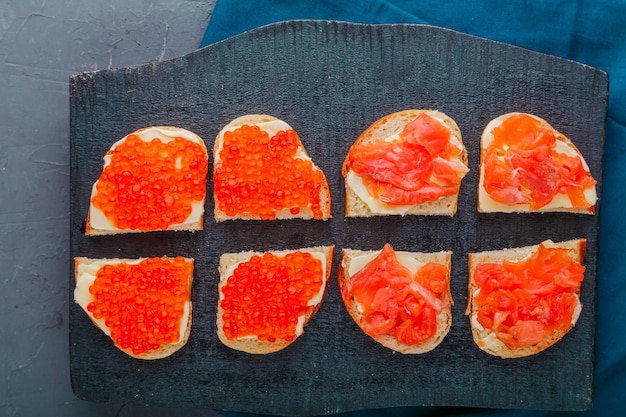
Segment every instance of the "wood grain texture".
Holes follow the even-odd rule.
[[[538,114],[571,139],[583,153],[601,189],[608,82],[606,73],[578,63],[434,27],[418,25],[365,25],[320,21],[292,21],[260,28],[173,60],[143,66],[77,74],[71,78],[71,256],[122,257],[181,255],[197,259],[193,291],[194,321],[188,345],[171,357],[148,364],[123,356],[75,305],[70,306],[71,375],[74,392],[83,399],[144,404],[188,404],[228,410],[284,415],[322,415],[359,409],[411,405],[451,405],[481,407],[581,410],[592,406],[595,314],[599,217],[567,214],[479,214],[476,210],[480,134],[489,119],[514,110]],[[176,125],[199,133],[210,147],[220,128],[234,118],[249,113],[267,113],[287,121],[298,132],[307,151],[327,175],[333,198],[333,217],[330,221],[233,222],[215,223],[209,214],[203,231],[192,233],[171,232],[86,238],[81,231],[88,207],[90,187],[99,174],[103,155],[113,142],[138,128],[158,124]],[[467,252],[536,244],[548,238],[557,241],[581,237],[588,239],[587,272],[582,287],[583,311],[575,328],[555,346],[533,357],[505,361],[486,354],[474,345],[465,309],[467,298]],[[407,108],[439,109],[457,121],[468,151],[470,171],[462,183],[457,216],[345,219],[341,164],[350,145],[367,126],[384,115]],[[292,248],[336,244],[334,269],[327,298],[298,341],[284,351],[261,357],[230,350],[218,341],[215,326],[219,254],[227,252]],[[387,241],[398,250],[425,251],[452,250],[453,321],[450,333],[436,350],[419,356],[403,356],[381,347],[360,331],[343,307],[336,284],[336,269],[342,248],[380,249]],[[212,183],[208,182],[206,212],[213,212]]]

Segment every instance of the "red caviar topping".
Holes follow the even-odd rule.
[[[350,304],[351,297],[363,307],[363,318],[361,326],[365,333],[374,337],[387,334],[394,335],[397,341],[407,345],[415,345],[423,343],[433,337],[437,329],[437,314],[450,302],[447,296],[449,289],[448,269],[444,264],[428,263],[422,266],[412,275],[410,270],[399,262],[392,247],[387,243],[380,254],[352,277],[342,291],[343,303]]]
[[[592,204],[585,199],[584,190],[596,183],[578,156],[573,157],[557,151],[557,138],[552,130],[543,126],[540,121],[526,114],[516,114],[506,119],[491,132],[494,138],[485,151],[484,174],[484,186],[486,191],[493,200],[508,205],[529,204],[531,209],[539,209],[550,203],[558,193],[568,195],[574,208],[589,208]]]
[[[167,229],[171,225],[184,223],[192,211],[192,203],[200,202],[204,199],[206,191],[206,176],[208,169],[208,159],[203,146],[181,137],[165,143],[157,138],[148,143],[135,135],[129,135],[125,141],[117,145],[109,154],[111,158],[110,162],[104,169],[97,183],[97,192],[92,201],[93,205],[102,211],[114,226],[119,228],[146,231]]]
[[[296,214],[303,208],[310,207],[316,219],[321,219],[323,214],[320,202],[320,192],[326,180],[321,170],[315,169],[312,162],[296,156],[299,145],[299,138],[294,130],[280,131],[272,138],[257,126],[245,125],[233,131],[227,131],[224,135],[223,147],[219,155],[222,165],[215,170],[214,179],[216,202],[219,208],[229,216],[234,216],[239,214],[257,216],[264,220],[273,220],[279,210],[288,209],[292,214]]]
[[[180,323],[184,313],[184,304],[189,298],[189,277],[193,270],[193,264],[180,257],[172,259],[152,258],[146,259],[137,264],[122,263],[117,265],[105,265],[98,270],[94,283],[90,286],[89,291],[94,300],[88,304],[87,309],[97,319],[103,319],[110,330],[110,335],[116,345],[123,349],[130,349],[136,355],[159,348],[163,344],[177,343],[180,337]]]
[[[245,262],[239,264],[221,290],[224,298],[219,302],[223,313],[223,332],[229,340],[247,336],[257,336],[259,340],[273,342],[277,339],[292,341],[296,336],[296,329],[299,317],[305,314],[310,306],[308,304],[321,290],[324,283],[324,276],[322,262],[310,254],[302,252],[294,252],[281,257],[267,252],[261,256],[255,255]]]
[[[558,329],[565,330],[569,329],[578,300],[575,294],[579,291],[584,275],[585,267],[571,259],[566,248],[548,248],[541,244],[537,252],[527,259],[519,262],[488,263],[477,266],[474,272],[475,281],[480,290],[474,301],[478,304],[477,316],[478,322],[485,328],[493,331],[510,349],[537,344]]]

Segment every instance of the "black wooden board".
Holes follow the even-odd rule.
[[[137,361],[119,352],[102,332],[92,325],[78,305],[70,303],[70,358],[72,385],[77,396],[92,401],[163,405],[180,404],[281,415],[315,415],[393,406],[426,405],[574,410],[592,407],[594,341],[599,217],[568,214],[480,214],[475,211],[480,132],[490,119],[513,110],[533,113],[549,121],[576,144],[588,160],[600,197],[608,85],[608,74],[585,65],[440,28],[418,25],[365,25],[323,21],[290,21],[263,27],[172,60],[135,67],[83,73],[71,77],[71,256],[109,257],[188,256],[197,259],[193,292],[193,325],[188,344],[172,357],[152,362]],[[174,232],[91,237],[82,235],[91,186],[100,173],[103,156],[113,142],[136,129],[151,125],[175,125],[195,131],[205,139],[210,149],[220,128],[234,118],[249,113],[267,113],[287,121],[297,131],[313,159],[326,172],[333,197],[333,217],[330,221],[213,222],[212,181],[208,181],[205,230],[196,233]],[[533,357],[505,361],[484,353],[474,345],[465,311],[467,299],[467,256],[469,252],[540,243],[543,239],[562,240],[587,237],[586,276],[582,286],[583,311],[575,328],[561,342]],[[383,115],[408,108],[440,109],[458,122],[468,151],[471,171],[462,182],[458,212],[455,217],[401,217],[345,219],[341,165],[348,148],[361,131]],[[336,244],[336,254],[328,297],[301,337],[286,350],[265,356],[250,355],[225,348],[216,337],[217,264],[220,253],[247,250],[265,250]],[[336,270],[342,248],[380,249],[386,241],[399,250],[429,251],[452,250],[453,323],[449,334],[438,348],[424,355],[406,356],[385,349],[363,334],[344,310],[336,284]]]

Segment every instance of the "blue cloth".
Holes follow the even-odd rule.
[[[440,1],[364,0],[262,0],[250,1],[218,0],[202,42],[204,46],[259,26],[290,19],[328,19],[362,23],[419,23],[443,27],[478,36],[577,61],[608,72],[610,87],[602,197],[599,264],[594,389],[594,408],[586,412],[560,413],[543,411],[469,410],[450,408],[431,408],[403,407],[374,412],[354,412],[345,414],[356,417],[379,415],[394,417],[425,415],[454,415],[526,416],[573,415],[586,417],[612,415],[626,408],[626,224],[622,211],[626,204],[622,184],[626,178],[626,53],[626,0],[530,1],[505,2],[498,0],[478,2],[463,0]],[[236,413],[226,413],[230,416],[241,415]]]

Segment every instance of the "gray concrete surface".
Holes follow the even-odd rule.
[[[210,18],[216,0],[118,0],[102,1],[80,0],[0,0],[0,416],[217,416],[212,410],[132,407],[121,404],[94,404],[78,400],[71,391],[68,362],[69,208],[69,106],[68,81],[71,74],[83,71],[118,67],[168,59],[182,55],[197,48]]]

